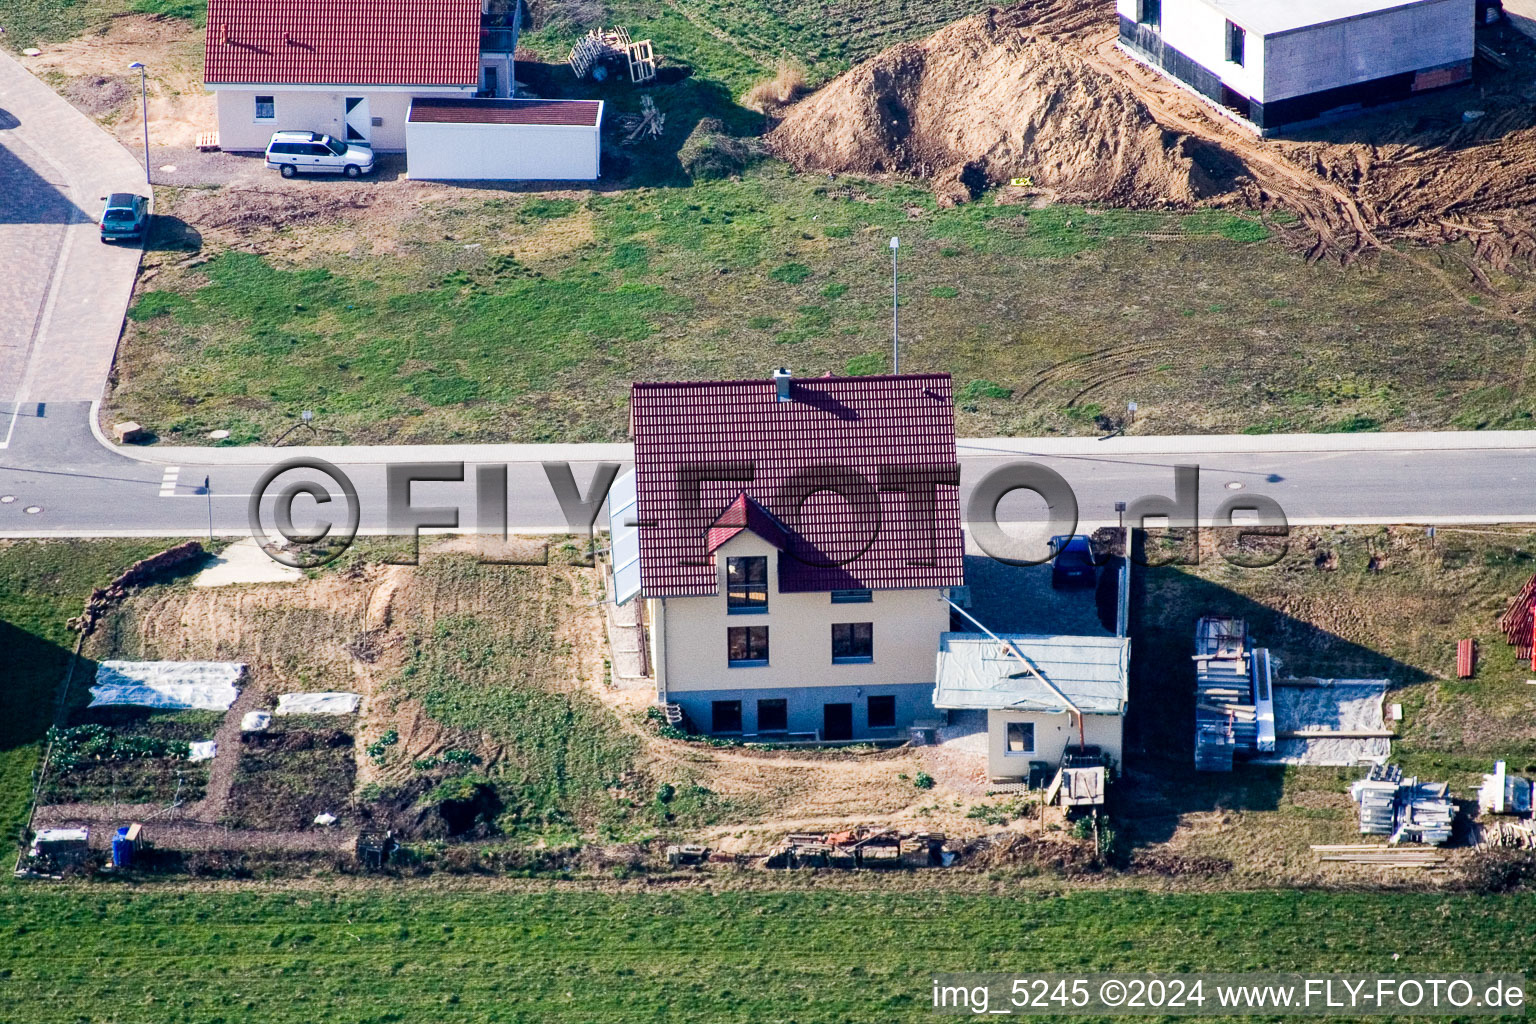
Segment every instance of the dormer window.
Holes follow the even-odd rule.
[[[767,578],[767,558],[760,556],[747,557],[730,557],[726,559],[727,591],[728,614],[766,613],[768,607]]]

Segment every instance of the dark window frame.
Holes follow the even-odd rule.
[[[742,724],[742,700],[724,700],[711,702],[711,733],[739,733],[743,731]],[[725,723],[722,727],[722,711],[724,711]]]
[[[755,667],[766,666],[769,662],[769,635],[767,626],[727,627],[727,658],[729,667]],[[739,635],[741,643],[739,649],[737,641]],[[742,652],[742,656],[737,656],[738,649]]]
[[[757,732],[762,733],[788,733],[787,700],[783,698],[763,698],[757,700]],[[765,724],[765,712],[769,712],[769,721]]]
[[[1036,752],[1035,722],[1005,722],[1004,755],[1018,757],[1033,756]],[[1023,750],[1015,750],[1011,749],[1013,733],[1016,729],[1022,732],[1027,730],[1028,748]]]
[[[275,106],[275,95],[254,95],[255,121],[276,121]]]
[[[872,603],[872,592],[869,588],[857,589],[833,590],[830,595],[830,604],[847,604]]]
[[[894,695],[872,695],[867,698],[867,715],[868,727],[872,729],[896,729],[896,699]],[[877,702],[879,702],[880,713],[877,719]]]
[[[763,556],[726,557],[726,590],[728,614],[765,614],[768,610],[767,557]],[[733,570],[741,570],[733,583]],[[760,570],[761,579],[753,579],[760,574],[754,570]]]
[[[832,647],[832,660],[834,664],[868,663],[873,661],[873,622],[857,622],[855,623],[833,623],[831,627]]]
[[[1161,27],[1161,0],[1137,0],[1136,7],[1136,19],[1137,23],[1156,29]]]
[[[1226,44],[1225,49],[1227,61],[1239,66],[1245,66],[1246,32],[1242,27],[1229,20],[1226,24]]]

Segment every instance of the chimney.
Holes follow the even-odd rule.
[[[230,45],[232,40],[229,27],[227,23],[223,23],[221,26],[221,34],[225,45]]]
[[[292,38],[290,32],[284,32],[284,43],[288,45],[292,45]]]
[[[780,367],[771,375],[776,387],[777,402],[787,402],[791,400],[790,390],[792,375],[786,367]]]

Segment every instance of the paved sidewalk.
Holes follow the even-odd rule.
[[[1383,432],[1310,434],[1134,436],[1130,437],[982,438],[957,440],[958,454],[962,460],[1038,456],[1047,457],[1206,456],[1222,454],[1450,452],[1467,451],[1536,451],[1536,431],[1449,431],[1445,432]],[[416,462],[521,463],[552,461],[588,462],[605,461],[629,462],[634,457],[629,443],[490,444],[266,447],[118,446],[101,437],[101,442],[129,457],[146,462],[180,465],[264,465],[301,456],[316,457],[335,464],[358,465]]]
[[[9,56],[0,51],[0,109],[9,115],[3,123],[13,125],[0,132],[0,146],[9,138],[19,142],[14,155],[63,192],[73,204],[59,244],[56,265],[51,269],[43,259],[26,269],[31,275],[52,273],[46,299],[35,322],[28,363],[19,386],[18,402],[92,401],[102,396],[142,253],[137,245],[102,245],[94,219],[100,211],[102,197],[115,190],[148,194],[142,165],[112,137]],[[6,425],[0,423],[0,443],[5,439]]]

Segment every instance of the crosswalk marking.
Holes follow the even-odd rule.
[[[160,497],[175,496],[177,479],[179,472],[179,467],[173,466],[169,466],[165,468],[163,477],[161,482]]]

